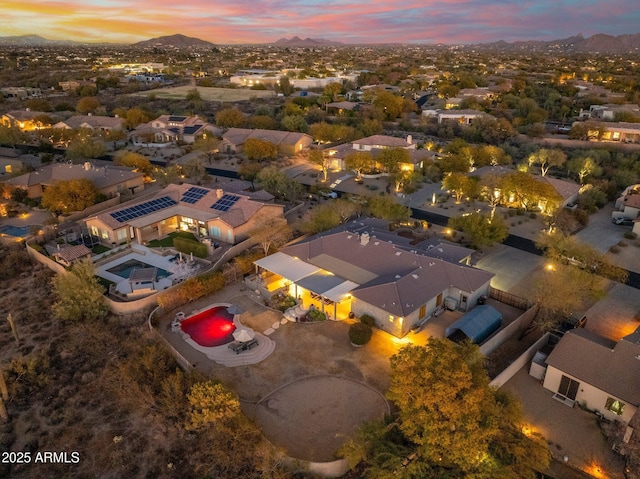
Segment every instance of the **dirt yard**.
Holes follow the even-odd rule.
[[[255,90],[208,87],[197,87],[198,92],[203,100],[208,101],[234,102],[248,100],[252,98],[269,98],[274,96],[274,91]],[[148,96],[153,95],[157,98],[162,99],[186,99],[187,93],[195,88],[191,85],[187,86],[170,87],[146,91],[134,94],[137,96]]]
[[[332,460],[340,446],[360,424],[376,417],[382,417],[388,407],[383,396],[389,385],[388,378],[390,370],[389,357],[396,352],[403,343],[393,339],[389,335],[376,330],[370,343],[360,348],[353,347],[348,338],[348,324],[343,322],[301,323],[288,323],[278,328],[270,337],[276,344],[276,349],[268,358],[258,364],[229,368],[214,363],[186,343],[181,336],[167,331],[163,323],[172,315],[168,315],[159,328],[174,347],[202,372],[219,379],[241,397],[243,411],[261,426],[266,437],[286,450],[291,456],[308,460]],[[189,311],[201,309],[212,303],[229,302],[244,308],[241,323],[261,332],[283,317],[280,313],[268,309],[259,302],[256,294],[240,285],[233,285],[215,296],[191,305]]]

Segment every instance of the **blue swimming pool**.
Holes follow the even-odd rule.
[[[27,236],[29,232],[32,227],[37,227],[37,225],[22,226],[2,225],[0,228],[0,235],[3,235],[23,238]]]
[[[150,268],[154,266],[135,259],[131,259],[124,262],[105,271],[119,276],[123,278],[128,279],[132,270],[138,268]],[[157,272],[156,278],[159,279],[165,278],[173,274],[156,266]]]

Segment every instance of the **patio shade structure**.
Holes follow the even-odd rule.
[[[255,333],[256,332],[251,329],[242,327],[237,329],[232,333],[235,340],[241,342],[246,342],[251,340],[255,337]]]
[[[279,275],[292,282],[296,282],[303,278],[321,270],[320,268],[304,262],[298,259],[280,252],[274,254],[261,259],[255,262],[256,265],[266,270]]]

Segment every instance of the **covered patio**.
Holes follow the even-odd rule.
[[[294,297],[306,309],[314,308],[327,314],[328,318],[333,320],[346,319],[351,311],[351,291],[360,285],[335,275],[330,272],[304,262],[294,257],[281,253],[276,253],[256,261],[256,277],[263,292],[269,295],[275,292],[284,292]]]

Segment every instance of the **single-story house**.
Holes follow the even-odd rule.
[[[258,129],[231,128],[222,135],[223,140],[219,148],[221,152],[230,153],[238,153],[242,151],[243,146],[247,139],[253,138],[267,141],[277,146],[279,151],[283,154],[294,154],[308,148],[313,143],[313,139],[310,135],[303,133],[276,130]]]
[[[606,104],[602,105],[591,105],[588,110],[581,109],[579,113],[579,120],[598,119],[613,121],[617,113],[625,113],[640,117],[640,107],[635,104]]]
[[[438,124],[449,123],[456,123],[465,126],[471,125],[477,118],[495,118],[492,116],[482,111],[467,109],[463,109],[459,110],[454,110],[438,111],[436,115]]]
[[[90,115],[75,115],[63,121],[56,123],[52,126],[53,128],[72,129],[87,129],[96,132],[101,132],[122,131],[125,129],[124,120],[118,117],[101,116],[89,114]]]
[[[390,148],[402,148],[408,150],[410,158],[410,162],[401,164],[400,168],[404,170],[413,171],[421,169],[426,159],[435,159],[438,153],[422,149],[418,151],[416,142],[414,142],[410,134],[406,138],[401,138],[383,135],[374,135],[369,137],[364,138],[345,144],[335,146],[327,149],[326,152],[330,159],[330,169],[338,171],[345,170],[344,158],[350,154],[356,152],[365,152],[370,153],[374,161],[383,150]],[[379,169],[380,165],[375,165]]]
[[[14,110],[3,114],[0,118],[0,123],[7,127],[16,127],[23,131],[29,131],[38,130],[47,126],[43,124],[39,121],[39,118],[46,117],[51,117],[50,113],[39,111],[34,111],[27,109],[25,110]]]
[[[358,316],[367,314],[373,317],[377,327],[401,338],[420,322],[424,321],[447,303],[455,305],[455,309],[466,311],[475,305],[480,297],[489,294],[492,273],[457,263],[449,262],[416,250],[408,250],[393,243],[390,238],[381,239],[369,232],[339,231],[311,238],[302,242],[282,248],[279,252],[256,261],[257,274],[264,290],[270,294],[277,290],[284,290],[302,302],[304,308],[312,306],[324,312],[332,319],[343,319],[352,314]]]
[[[640,328],[617,342],[605,338],[585,329],[579,328],[567,332],[546,359],[547,367],[543,387],[555,393],[554,397],[572,406],[576,402],[603,415],[607,419],[628,423],[640,406]]]
[[[612,213],[612,218],[623,218],[633,220],[635,219],[633,231],[638,234],[640,231],[640,221],[637,221],[640,214],[640,184],[636,184],[630,186],[625,189],[615,203],[615,209]]]
[[[283,217],[284,206],[253,199],[247,195],[236,193],[227,193],[221,189],[213,189],[187,184],[176,185],[172,184],[161,190],[150,198],[143,200],[132,200],[84,220],[91,234],[98,237],[105,243],[118,244],[129,241],[144,242],[165,237],[169,233],[180,230],[193,232],[196,236],[208,238],[212,241],[221,241],[234,244],[247,238],[250,231],[256,227],[259,221],[273,217]]]
[[[611,142],[634,143],[640,143],[640,123],[618,122],[596,122],[586,121],[587,133],[589,140],[596,141]]]
[[[75,164],[57,163],[44,166],[35,171],[1,181],[12,188],[21,188],[26,190],[29,198],[40,198],[47,187],[58,181],[65,181],[77,179],[89,179],[101,193],[107,196],[114,196],[118,193],[129,191],[134,192],[144,189],[144,175],[126,168],[113,166],[105,167],[97,167],[88,162],[82,164]]]
[[[192,116],[168,115],[161,115],[161,116],[147,123],[142,124],[135,128],[131,135],[132,141],[137,145],[143,145],[152,143],[166,145],[182,141],[186,143],[194,143],[197,137],[208,133],[218,136],[221,131],[215,126],[198,117],[198,115]]]

